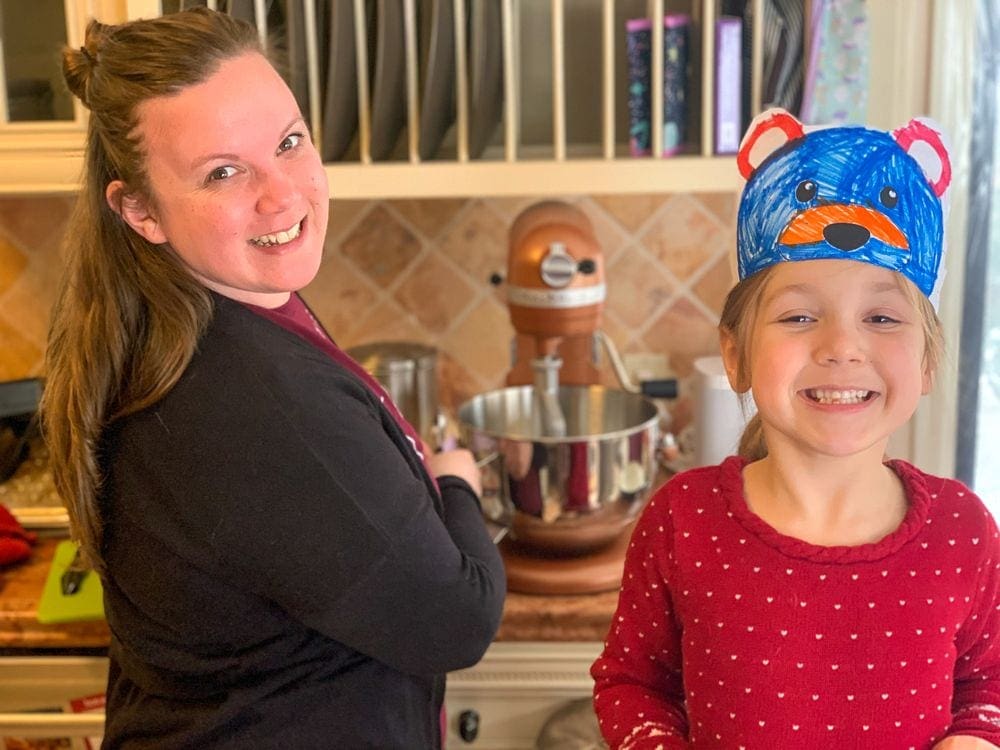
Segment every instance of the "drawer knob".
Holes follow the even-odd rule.
[[[470,709],[462,711],[459,715],[458,721],[459,733],[461,738],[464,742],[471,743],[477,738],[480,724],[480,717],[478,712]]]

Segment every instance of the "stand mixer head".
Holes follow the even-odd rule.
[[[531,206],[519,215],[511,228],[507,271],[507,297],[512,325],[519,334],[515,362],[507,378],[508,385],[533,384],[541,422],[542,435],[565,436],[566,427],[557,398],[559,384],[590,385],[600,380],[593,353],[594,336],[599,327],[606,293],[603,258],[589,221],[582,211],[568,204],[556,201],[546,201]]]

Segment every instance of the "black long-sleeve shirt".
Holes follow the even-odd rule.
[[[398,425],[371,390],[317,348],[232,301],[216,296],[216,313],[188,369],[170,393],[154,407],[120,421],[108,429],[103,445],[107,617],[112,631],[106,748],[438,748],[445,672],[475,664],[490,643],[500,622],[505,586],[502,562],[483,526],[476,496],[461,478],[441,478],[440,495]]]

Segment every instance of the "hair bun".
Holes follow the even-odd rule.
[[[99,50],[103,45],[112,27],[92,19],[88,24],[85,33],[84,45],[78,48],[64,47],[62,58],[63,77],[69,89],[86,107],[91,108],[89,88],[99,61]]]

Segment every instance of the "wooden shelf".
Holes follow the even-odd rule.
[[[544,160],[511,162],[430,162],[418,164],[399,162],[367,164],[329,164],[326,168],[332,199],[376,199],[480,196],[489,197],[526,195],[545,197],[579,194],[616,194],[731,191],[739,189],[740,179],[733,157],[707,157],[686,156],[662,159],[585,159],[561,161]],[[70,194],[79,190],[83,161],[81,148],[0,151],[0,195]]]

